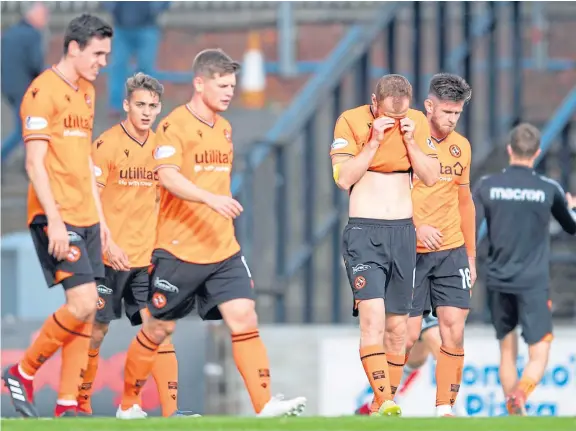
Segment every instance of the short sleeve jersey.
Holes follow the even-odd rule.
[[[337,121],[334,132],[334,138],[330,152],[331,157],[338,155],[345,155],[356,156],[371,138],[372,124],[375,118],[369,105],[365,105],[344,112]],[[376,153],[368,170],[383,173],[407,173],[411,171],[411,163],[400,130],[400,120],[396,120],[395,125],[385,132],[385,136]],[[430,129],[426,118],[422,112],[410,108],[406,116],[415,122],[415,141],[425,154],[432,157],[437,157],[436,150],[430,139]]]
[[[155,164],[153,156],[154,144],[154,133],[150,131],[148,138],[143,142],[132,136],[122,124],[118,124],[106,131],[94,141],[92,151],[96,181],[103,189],[100,195],[104,214],[113,240],[127,255],[133,268],[149,266],[155,238],[157,215],[156,201],[158,182],[158,175],[154,172]],[[106,256],[103,261],[108,264]]]
[[[461,218],[458,199],[459,187],[470,183],[471,149],[469,141],[457,132],[452,132],[444,139],[440,141],[434,140],[434,144],[438,149],[438,155],[441,166],[441,172],[439,180],[431,187],[426,186],[421,180],[414,176],[414,186],[412,194],[414,209],[414,220],[416,227],[424,224],[432,226],[440,230],[443,236],[443,244],[439,250],[446,250],[455,248],[464,244],[464,238],[461,227]],[[425,253],[430,251],[419,241],[416,248],[419,253]]]
[[[219,115],[213,125],[207,123],[194,114],[188,104],[177,108],[160,122],[157,130],[155,151],[156,169],[170,167],[178,169],[183,176],[198,187],[214,194],[231,196],[231,176],[233,157],[233,147],[230,123]],[[181,260],[191,263],[204,264],[221,262],[237,253],[241,249],[235,237],[233,221],[221,216],[205,204],[196,202],[190,202],[179,198],[161,187],[160,196],[160,206],[157,231],[156,249],[166,250]]]
[[[98,223],[99,219],[94,199],[92,185],[92,173],[90,167],[91,143],[93,126],[95,93],[92,84],[81,78],[76,86],[70,82],[54,67],[45,71],[32,82],[23,99],[20,111],[24,141],[27,145],[33,141],[41,140],[49,142],[45,161],[50,187],[63,221],[74,226],[85,227]],[[28,224],[37,216],[44,215],[44,211],[31,184],[28,193]]]

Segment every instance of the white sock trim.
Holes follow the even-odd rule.
[[[18,370],[21,376],[28,380],[33,380],[34,378],[34,376],[30,376],[24,372],[19,363],[18,368]]]
[[[57,402],[58,405],[63,406],[77,406],[77,401],[75,400],[62,400],[58,399]]]

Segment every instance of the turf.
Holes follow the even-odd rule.
[[[391,418],[357,417],[323,418],[310,417],[270,419],[227,417],[205,417],[203,418],[181,418],[167,419],[157,418],[142,420],[122,421],[111,418],[97,418],[42,420],[2,420],[2,431],[92,431],[125,431],[132,430],[177,431],[181,430],[208,431],[325,431],[466,431],[576,431],[576,418],[540,417],[462,418]]]

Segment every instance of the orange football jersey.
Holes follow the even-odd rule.
[[[469,141],[457,132],[453,132],[444,139],[440,141],[435,140],[434,144],[438,149],[438,155],[441,166],[441,172],[439,180],[433,186],[429,187],[424,184],[415,176],[412,194],[414,207],[414,220],[416,227],[423,225],[430,225],[440,230],[443,236],[443,244],[439,250],[453,249],[464,244],[464,237],[462,232],[459,205],[458,191],[460,186],[470,184],[471,148]],[[431,251],[418,241],[417,252],[422,253]]]

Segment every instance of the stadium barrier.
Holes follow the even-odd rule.
[[[207,353],[209,346],[209,329],[207,325],[195,320],[184,320],[179,322],[178,329],[173,338],[179,362],[179,409],[193,411],[201,414],[205,412],[206,399],[206,380],[204,371],[207,360]],[[118,407],[124,384],[123,379],[126,350],[139,328],[132,328],[128,321],[124,319],[113,323],[100,351],[100,363],[94,387],[92,403],[94,414],[98,416],[114,416]],[[5,321],[2,324],[2,348],[0,352],[2,369],[20,360],[25,350],[35,337],[43,322],[39,321],[27,321],[10,324]],[[41,416],[52,417],[59,383],[61,358],[59,351],[55,356],[48,360],[39,371],[35,379],[35,402]],[[161,415],[159,400],[154,379],[150,378],[142,391],[143,409],[153,416]],[[18,417],[12,406],[7,389],[2,385],[1,405],[2,417]]]
[[[371,396],[368,383],[358,355],[358,328],[354,326],[290,325],[264,325],[260,332],[270,354],[273,392],[284,392],[287,396],[304,395],[308,400],[306,415],[338,416],[351,414]],[[499,352],[493,329],[487,326],[472,325],[467,327],[465,339],[466,357],[462,382],[456,408],[457,415],[475,417],[500,416],[505,414],[504,399],[499,383],[498,370]],[[554,331],[555,339],[552,345],[550,360],[543,381],[531,396],[527,405],[529,414],[535,416],[576,416],[576,343],[574,343],[574,328],[569,326],[557,326]],[[435,373],[433,360],[429,361],[415,374],[397,400],[402,406],[404,416],[413,417],[435,416]],[[238,397],[236,414],[250,414],[252,405],[242,388],[242,382],[231,362],[227,371],[229,385],[234,387],[232,391]],[[518,368],[520,373],[527,361],[527,348],[520,342]]]

